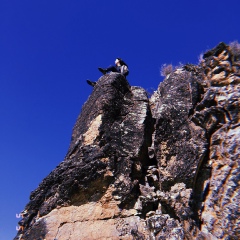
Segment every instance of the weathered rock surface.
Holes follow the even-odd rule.
[[[70,147],[64,161],[45,178],[36,190],[31,193],[30,200],[23,213],[23,218],[19,223],[21,227],[15,239],[29,240],[38,239],[56,240],[105,239],[239,239],[239,143],[240,139],[239,106],[240,93],[239,80],[239,56],[228,46],[221,42],[217,47],[206,53],[200,66],[186,65],[168,75],[149,100],[144,89],[130,86],[125,78],[120,74],[114,73],[106,74],[99,79],[89,98],[85,103],[74,127]]]

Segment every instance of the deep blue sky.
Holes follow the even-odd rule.
[[[101,75],[97,67],[105,67],[113,64],[116,57],[122,57],[129,65],[130,71],[128,79],[131,85],[141,86],[149,90],[157,88],[162,78],[159,71],[162,64],[169,63],[176,65],[180,62],[197,64],[199,55],[222,41],[227,43],[240,39],[239,20],[240,0],[203,0],[199,1],[187,0],[123,0],[119,1],[107,0],[0,0],[0,138],[0,157],[1,161],[0,188],[1,195],[0,202],[0,240],[6,240],[11,239],[15,236],[18,219],[14,216],[23,210],[28,201],[30,192],[36,188],[41,181],[45,177],[63,160],[69,146],[72,129],[84,103],[93,89],[86,83],[86,79],[97,80]]]

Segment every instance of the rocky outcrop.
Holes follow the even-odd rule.
[[[15,239],[29,240],[38,239],[76,240],[83,239],[239,239],[239,151],[240,132],[239,117],[239,56],[228,46],[221,42],[217,47],[206,53],[200,65],[196,66],[188,64],[168,75],[149,100],[144,89],[140,87],[131,87],[127,81],[121,74],[115,73],[106,74],[99,79],[90,96],[84,105],[74,127],[69,150],[63,162],[46,177],[35,191],[31,193],[30,200],[22,214],[24,218],[18,223],[21,227]]]
[[[205,54],[205,60],[202,65],[207,76],[204,76],[204,81],[211,77],[209,81],[207,81],[210,86],[206,88],[204,97],[193,117],[197,123],[206,129],[209,141],[208,155],[201,170],[208,169],[208,174],[204,177],[198,176],[198,181],[203,182],[203,192],[200,188],[197,192],[202,193],[201,204],[199,200],[199,213],[201,221],[201,228],[202,232],[213,235],[216,239],[239,239],[239,197],[239,164],[240,154],[239,150],[240,142],[239,106],[240,92],[240,79],[239,75],[240,71],[239,63],[240,55],[234,55],[229,47],[222,43],[214,49]],[[206,65],[210,61],[212,65]],[[219,76],[225,76],[222,78]]]

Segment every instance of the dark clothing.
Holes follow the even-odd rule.
[[[120,73],[126,77],[129,73],[129,70],[127,65],[121,60],[123,62],[119,63],[123,65],[117,66],[118,65],[114,66],[111,66],[105,69],[104,69],[100,67],[98,68],[99,70],[102,74],[106,74],[108,72],[116,72]],[[96,84],[97,83],[89,80],[87,80],[87,82],[90,86],[94,87]],[[118,58],[117,60],[119,60]]]
[[[126,77],[129,73],[129,70],[127,66],[126,65],[122,65],[120,66],[111,66],[106,69],[106,72],[112,71],[113,72],[118,72],[122,74]]]

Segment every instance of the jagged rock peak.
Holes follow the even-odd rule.
[[[106,74],[99,79],[90,96],[84,105],[74,127],[69,149],[65,158],[40,184],[30,195],[30,202],[26,205],[22,220],[18,223],[21,227],[15,239],[29,240],[38,239],[76,240],[83,239],[239,239],[238,227],[239,223],[239,147],[240,135],[239,112],[239,94],[240,70],[239,57],[228,44],[220,43],[217,47],[205,53],[199,66],[188,64],[172,72],[160,84],[150,99],[143,88],[130,86],[125,77],[117,73]]]

